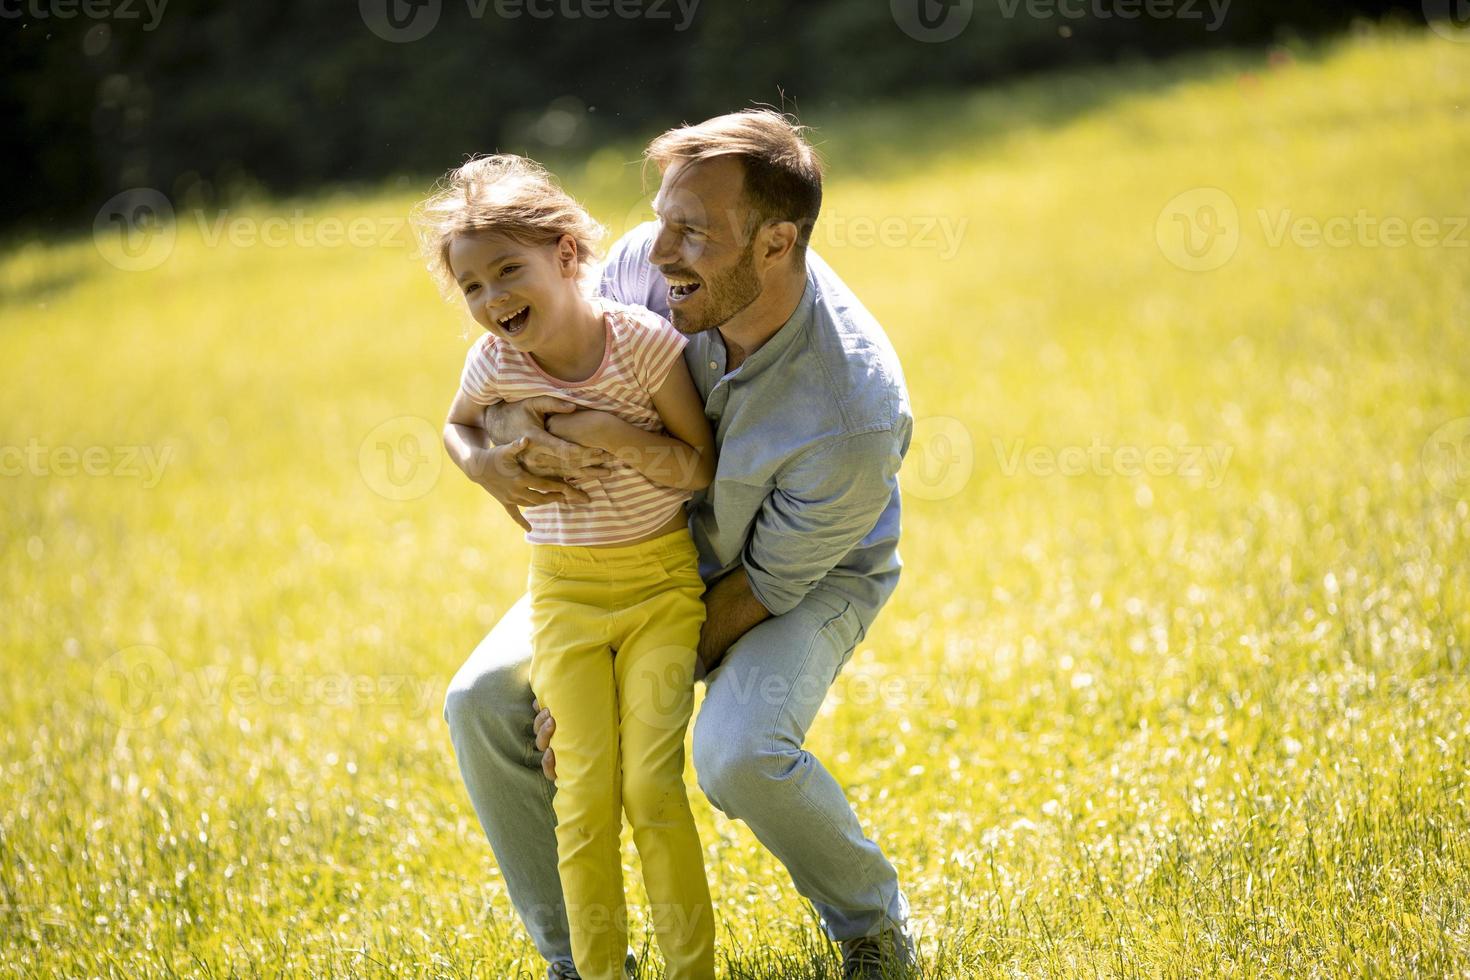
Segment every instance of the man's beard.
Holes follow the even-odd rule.
[[[700,291],[705,293],[702,311],[697,313],[684,311],[678,307],[671,308],[671,323],[684,335],[693,335],[717,328],[728,322],[754,302],[762,294],[762,285],[753,268],[753,252],[754,242],[752,238],[735,264],[716,278],[706,281]]]

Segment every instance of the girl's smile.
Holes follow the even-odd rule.
[[[500,317],[496,321],[502,333],[508,337],[512,337],[521,332],[529,320],[530,308],[528,304],[523,304],[517,309]]]

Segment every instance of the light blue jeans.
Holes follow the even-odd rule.
[[[830,938],[839,941],[877,933],[905,922],[909,911],[894,869],[875,842],[866,837],[840,786],[814,756],[802,748],[807,731],[831,686],[865,631],[847,600],[818,589],[788,613],[767,620],[744,635],[707,679],[706,696],[693,728],[693,759],[699,785],[716,808],[743,822],[788,870],[799,893],[814,903]],[[500,620],[457,673],[447,692],[444,711],[460,769],[473,805],[503,875],[514,906],[542,956],[552,962],[571,963],[571,946],[558,871],[552,785],[542,774],[532,732],[529,597],[523,597]]]

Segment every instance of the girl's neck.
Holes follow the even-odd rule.
[[[606,337],[602,314],[590,299],[578,294],[563,320],[535,350],[530,352],[537,364],[547,373],[560,380],[569,381],[585,380],[597,372],[605,357]]]

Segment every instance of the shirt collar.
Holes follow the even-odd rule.
[[[758,349],[747,358],[733,375],[744,380],[749,379],[780,359],[802,333],[811,319],[816,297],[817,286],[812,272],[808,268],[804,293],[796,308],[786,322]]]

